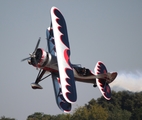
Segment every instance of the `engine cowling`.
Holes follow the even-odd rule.
[[[31,64],[36,67],[42,68],[45,67],[49,67],[54,64],[54,66],[55,64],[57,68],[57,60],[56,56],[54,56],[47,52],[41,48],[38,48],[35,54],[35,61],[34,58],[31,58]]]

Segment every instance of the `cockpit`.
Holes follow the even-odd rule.
[[[82,66],[79,64],[75,64],[77,65],[73,65],[73,67],[80,76],[88,76],[93,75],[91,71],[88,69],[84,67],[80,67]]]

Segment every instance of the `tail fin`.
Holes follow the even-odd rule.
[[[107,81],[107,78],[106,80],[103,76],[103,78],[96,78],[96,83],[98,87],[105,99],[110,100],[111,98],[111,90],[109,85]],[[95,67],[94,72],[95,70],[95,75],[102,74],[107,74],[107,70],[104,64],[100,61],[98,61]]]

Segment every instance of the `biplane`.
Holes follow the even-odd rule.
[[[36,79],[34,83],[30,84],[33,89],[42,89],[42,86],[38,83],[50,76],[52,77],[53,84],[55,93],[56,102],[58,106],[62,111],[67,113],[71,111],[72,105],[77,99],[76,86],[75,81],[89,83],[93,84],[94,87],[98,87],[105,99],[110,100],[111,98],[111,90],[109,84],[114,81],[117,75],[117,72],[111,72],[113,73],[108,72],[103,62],[99,61],[97,63],[95,67],[93,72],[87,68],[83,67],[81,67],[81,65],[71,63],[70,56],[71,52],[68,37],[67,28],[65,20],[62,14],[58,8],[52,6],[51,11],[51,22],[50,26],[46,30],[47,44],[48,48],[48,52],[46,51],[42,48],[38,48],[40,41],[40,37],[37,43],[33,53],[27,58],[21,60],[23,61],[27,60],[29,64],[35,67],[39,70],[39,72]],[[50,74],[44,75],[48,72]]]

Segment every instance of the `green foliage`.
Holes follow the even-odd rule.
[[[71,114],[66,114],[52,115],[48,115],[43,113],[37,112],[27,117],[27,120],[95,120],[93,119],[98,120],[142,120],[142,92],[138,92],[134,93],[133,92],[125,91],[116,92],[112,91],[112,99],[109,101],[106,100],[102,97],[101,97],[96,100],[93,99],[88,102],[88,103],[81,107],[79,107]],[[7,118],[4,116],[0,118],[0,120],[16,120],[13,118]]]
[[[102,97],[101,97],[96,100],[93,99],[88,102],[88,104],[86,104],[83,106],[78,108],[71,114],[60,114],[56,116],[53,116],[47,115],[48,117],[49,118],[44,120],[49,120],[51,120],[49,119],[56,120],[92,120],[92,119],[99,120],[135,120],[142,120],[142,112],[141,114],[142,108],[142,92],[136,93],[131,92],[127,91],[123,91],[117,92],[112,91],[112,99],[109,101],[106,100]],[[37,120],[35,119],[26,119],[29,120]],[[40,114],[39,116],[41,116]]]
[[[28,116],[27,120],[93,120],[91,119],[100,120],[107,120],[108,114],[106,110],[96,103],[95,102],[95,105],[93,101],[96,101],[94,100],[92,100],[92,105],[91,102],[86,105],[82,107],[77,108],[74,112],[73,114],[61,114],[54,116],[48,115],[44,115],[41,113],[35,113],[32,115]]]
[[[27,120],[53,120],[51,119],[56,118],[56,116],[53,116],[42,113],[38,112],[36,112],[33,114],[28,116]]]
[[[1,120],[16,120],[13,118],[7,118],[4,116],[3,115],[0,119]]]
[[[56,115],[49,115],[41,113],[36,112],[36,113],[33,114],[28,116],[27,120],[69,120],[70,116],[70,114],[61,114],[54,116]]]
[[[109,101],[104,100],[104,98],[102,97],[97,99],[97,103],[101,105],[102,107],[107,109],[109,113],[109,115],[108,120],[115,120],[113,119],[117,120],[118,118],[118,120],[122,119],[129,120],[141,120],[142,118],[142,113],[139,111],[142,111],[142,92],[136,93],[131,92],[127,91],[116,92],[112,91],[112,99]]]

